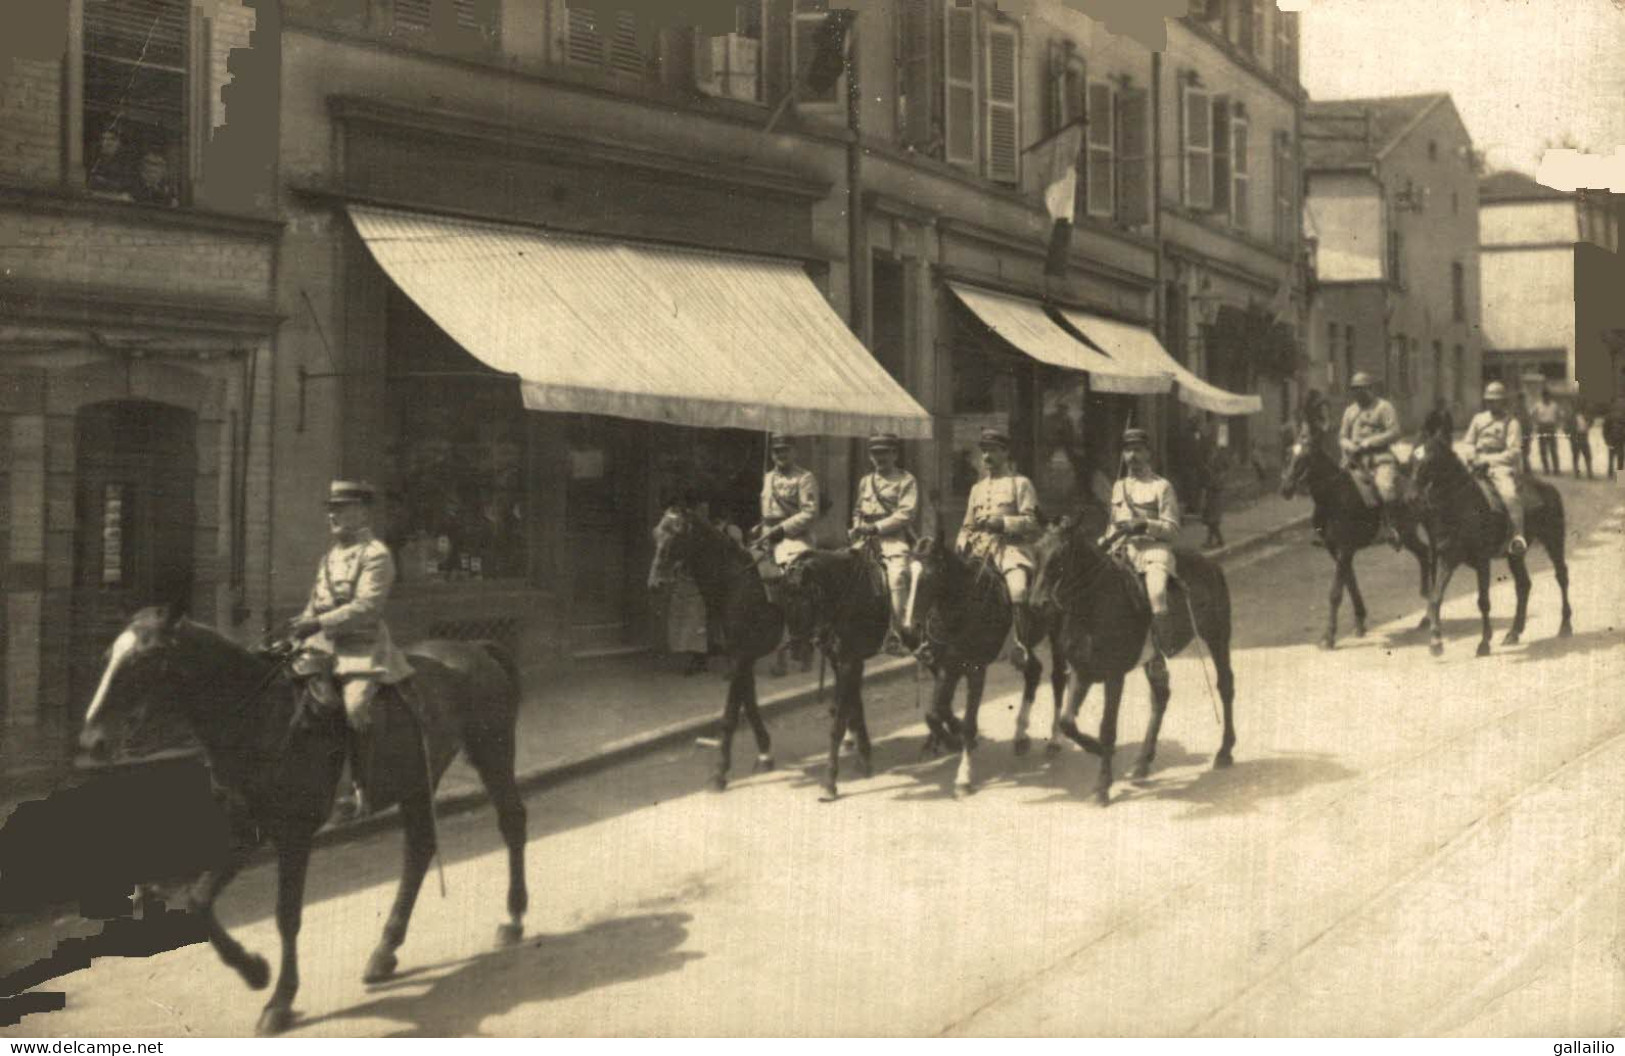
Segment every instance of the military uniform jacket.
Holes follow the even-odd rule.
[[[1388,447],[1400,434],[1397,415],[1391,403],[1381,398],[1374,400],[1369,408],[1362,408],[1356,403],[1352,403],[1345,409],[1340,428],[1340,439],[1367,445],[1360,457],[1380,461],[1394,459]]]
[[[875,471],[861,479],[853,520],[854,525],[871,524],[882,539],[891,538],[907,539],[911,536],[918,510],[917,479],[910,473],[900,470],[895,478],[888,478]]]
[[[1498,417],[1488,410],[1480,412],[1471,420],[1463,441],[1473,449],[1475,458],[1491,466],[1509,469],[1515,473],[1521,468],[1522,450],[1522,429],[1517,417],[1509,415]]]
[[[309,600],[301,618],[315,619],[322,629],[305,641],[305,647],[335,656],[335,678],[371,677],[388,684],[408,678],[413,671],[405,655],[395,646],[381,615],[397,575],[393,556],[385,544],[364,530],[353,543],[334,545],[322,559]]]
[[[788,473],[782,473],[776,467],[766,474],[761,495],[761,515],[763,523],[769,529],[776,527],[782,528],[787,538],[797,539],[806,537],[819,512],[819,490],[816,478],[810,470],[797,468]]]
[[[1034,487],[1024,475],[1009,474],[983,478],[971,490],[967,504],[965,520],[958,537],[957,545],[962,552],[974,545],[984,545],[991,541],[1026,551],[1026,546],[1037,534],[1037,499]],[[1004,533],[993,534],[977,531],[974,526],[979,519],[986,516],[1000,516],[1004,518]]]
[[[1144,534],[1126,537],[1125,543],[1133,549],[1165,548],[1176,541],[1181,528],[1181,519],[1178,501],[1172,485],[1162,477],[1153,474],[1146,478],[1127,476],[1114,483],[1111,501],[1111,519],[1114,527],[1128,524],[1137,518],[1145,518],[1148,530]]]

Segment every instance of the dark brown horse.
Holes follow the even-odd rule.
[[[925,716],[929,732],[925,750],[945,749],[962,753],[954,787],[956,796],[974,791],[976,784],[974,753],[978,743],[978,717],[985,686],[988,665],[996,659],[1011,628],[1013,609],[1000,571],[988,560],[966,557],[928,537],[917,544],[911,564],[912,584],[905,624],[909,634],[924,643],[924,658],[933,677],[932,706]],[[963,721],[953,715],[953,697],[962,678],[967,686]]]
[[[1412,455],[1420,511],[1437,554],[1438,573],[1428,605],[1428,618],[1432,626],[1430,650],[1435,657],[1444,651],[1439,607],[1457,565],[1471,565],[1477,576],[1481,631],[1477,656],[1490,654],[1490,565],[1495,556],[1504,556],[1515,581],[1517,602],[1514,621],[1502,644],[1517,644],[1525,628],[1531,582],[1524,555],[1509,554],[1506,549],[1511,527],[1507,513],[1489,501],[1476,478],[1456,455],[1446,437],[1432,436]],[[1527,478],[1523,486],[1535,503],[1525,513],[1525,532],[1529,538],[1540,543],[1549,555],[1562,597],[1560,638],[1572,635],[1565,546],[1565,514],[1561,496],[1549,483]]]
[[[872,754],[861,691],[865,662],[880,650],[891,620],[889,591],[879,562],[862,548],[836,551],[810,550],[793,562],[787,573],[787,619],[792,639],[812,639],[823,653],[834,673],[834,702],[829,747],[829,764],[821,798],[826,803],[838,798],[838,759],[842,741],[849,729],[855,736],[857,764],[864,777],[873,774]]]
[[[720,756],[711,781],[718,791],[726,789],[731,763],[731,746],[742,711],[753,729],[758,747],[756,771],[772,770],[771,738],[760,712],[756,687],[755,662],[777,649],[784,635],[784,616],[780,607],[770,602],[751,553],[728,534],[689,510],[678,508],[668,511],[656,533],[656,550],[649,578],[650,587],[663,586],[681,569],[693,578],[704,601],[708,626],[721,629],[721,647],[729,662],[728,687],[721,728]]]
[[[1102,759],[1095,795],[1099,805],[1109,804],[1119,709],[1127,673],[1143,665],[1152,691],[1152,714],[1133,776],[1138,779],[1148,776],[1171,691],[1167,664],[1150,646],[1151,614],[1138,576],[1107,553],[1088,531],[1075,527],[1046,542],[1037,590],[1059,615],[1060,624],[1051,631],[1060,641],[1069,666],[1070,690],[1058,725],[1078,746]],[[1236,739],[1233,720],[1234,678],[1230,660],[1231,608],[1227,583],[1220,566],[1197,552],[1176,549],[1177,575],[1169,583],[1170,619],[1162,644],[1168,656],[1176,655],[1197,636],[1203,640],[1214,664],[1223,712],[1223,734],[1214,767],[1229,767]],[[1079,732],[1076,719],[1081,703],[1094,682],[1105,683],[1105,705],[1098,739]]]
[[[213,908],[217,897],[265,839],[275,847],[278,864],[277,920],[282,957],[277,983],[257,1025],[260,1035],[281,1034],[293,1021],[292,1004],[299,985],[297,943],[313,836],[331,813],[348,735],[342,713],[309,710],[302,688],[286,674],[285,656],[254,653],[171,610],[149,609],[136,615],[110,648],[107,668],[85,718],[80,745],[93,754],[107,750],[108,730],[148,708],[175,708],[202,746],[231,832],[229,853],[192,888],[191,909],[201,916],[215,952],[255,990],[269,984],[268,961],[247,951],[221,927]],[[431,796],[458,749],[464,750],[494,802],[509,857],[508,921],[499,926],[499,943],[518,943],[528,902],[524,868],[526,812],[515,781],[515,729],[519,699],[518,671],[495,644],[435,640],[407,649],[426,722],[422,726],[391,689],[378,694],[369,800],[380,809],[399,804],[406,834],[403,872],[392,909],[363,976],[376,983],[393,975],[422,880],[436,850]]]
[[[1328,650],[1336,643],[1338,614],[1346,586],[1353,605],[1356,637],[1366,635],[1367,610],[1355,575],[1354,562],[1357,552],[1379,541],[1380,514],[1376,508],[1367,505],[1352,474],[1337,464],[1325,450],[1323,433],[1311,422],[1301,424],[1281,479],[1281,495],[1289,500],[1300,491],[1307,491],[1314,504],[1314,524],[1335,567],[1330,594],[1326,631],[1318,644]],[[1398,518],[1402,545],[1414,555],[1419,565],[1419,592],[1424,599],[1428,597],[1433,574],[1433,558],[1429,547],[1409,518]]]

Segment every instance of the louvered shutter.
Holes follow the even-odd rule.
[[[588,66],[603,66],[605,62],[605,42],[596,11],[587,8],[569,7],[567,11],[566,57],[570,63]]]
[[[1115,213],[1116,171],[1115,160],[1116,131],[1114,91],[1109,83],[1095,82],[1088,84],[1087,168],[1087,215],[1099,217],[1112,217]]]
[[[1238,115],[1232,118],[1231,137],[1232,148],[1230,160],[1233,176],[1233,188],[1231,208],[1231,217],[1235,226],[1245,231],[1250,227],[1249,125],[1244,116]]]
[[[1012,184],[1019,181],[1019,38],[1014,26],[994,25],[989,27],[986,112],[987,134],[987,177],[993,181]]]
[[[1184,90],[1183,103],[1183,139],[1184,203],[1191,208],[1208,210],[1213,205],[1213,147],[1212,98],[1210,93],[1187,86]]]
[[[975,167],[978,157],[976,11],[970,0],[946,0],[944,33],[945,45],[945,118],[946,160],[955,164]]]
[[[647,72],[647,63],[638,43],[638,34],[635,14],[629,11],[617,11],[613,31],[609,41],[608,64],[611,69],[622,74],[641,76]]]
[[[1117,204],[1119,222],[1129,226],[1139,226],[1149,222],[1150,152],[1148,93],[1141,89],[1127,89],[1119,94],[1118,105],[1119,159],[1118,163],[1119,183]]]
[[[1211,110],[1212,174],[1211,182],[1212,196],[1210,207],[1213,212],[1228,216],[1231,204],[1231,116],[1230,101],[1228,95],[1217,95],[1212,98]]]
[[[919,148],[928,146],[934,137],[933,127],[936,115],[933,67],[935,37],[932,22],[933,0],[898,0],[898,101],[899,139],[904,145]]]

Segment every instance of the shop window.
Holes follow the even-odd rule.
[[[403,578],[409,582],[524,578],[527,573],[526,421],[515,383],[482,367],[399,293],[392,293],[388,325],[389,397],[395,420],[392,459],[390,541],[396,545]]]
[[[187,0],[84,0],[83,33],[84,93],[83,97],[84,163],[87,185],[93,193],[157,205],[178,205],[183,195],[187,153],[188,71],[191,12]]]

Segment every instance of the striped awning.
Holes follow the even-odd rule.
[[[931,416],[870,356],[798,264],[552,233],[531,228],[352,205],[348,209],[360,236],[389,278],[462,348],[493,369],[517,376],[527,409],[592,414],[695,426],[845,436],[887,431],[918,439],[931,436]]]
[[[1066,320],[1116,361],[1133,364],[1141,369],[1161,371],[1172,376],[1177,385],[1177,398],[1185,404],[1223,416],[1251,415],[1262,411],[1262,400],[1257,394],[1235,394],[1215,386],[1198,376],[1174,359],[1147,328],[1119,322],[1072,309],[1061,309]]]
[[[987,327],[1020,351],[1034,359],[1053,366],[1090,373],[1090,390],[1110,393],[1143,395],[1169,392],[1172,384],[1171,376],[1166,372],[1144,369],[1137,365],[1119,362],[1090,348],[1068,333],[1047,315],[1043,307],[1034,301],[959,283],[948,283],[953,292]]]

